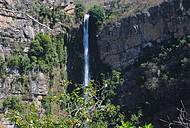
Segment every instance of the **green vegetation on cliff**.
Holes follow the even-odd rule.
[[[105,18],[105,12],[103,8],[103,7],[96,5],[93,6],[93,7],[88,10],[90,11],[88,11],[91,16],[92,16],[95,21],[96,25],[101,25],[103,22]]]
[[[43,98],[42,104],[43,108],[40,108],[39,101],[30,102],[25,102],[20,99],[16,97],[9,97],[3,102],[3,106],[7,111],[6,117],[12,122],[15,123],[18,128],[53,128],[57,127],[62,128],[82,128],[86,126],[86,125],[90,128],[106,128],[110,127],[111,128],[115,127],[122,128],[129,128],[136,127],[135,123],[123,122],[124,117],[120,111],[120,107],[111,103],[112,98],[116,97],[115,89],[122,85],[123,78],[121,78],[121,74],[119,72],[113,71],[111,76],[107,76],[107,80],[103,76],[103,84],[97,85],[92,81],[82,92],[81,85],[77,85],[77,87],[71,93],[67,92],[67,88],[71,82],[65,81],[60,85],[62,88],[62,92],[56,94],[52,93],[49,95]],[[58,106],[59,110],[57,110],[60,114],[54,114],[57,113],[53,110],[55,106]],[[143,128],[153,128],[153,126],[149,124],[142,127]],[[101,89],[97,89],[98,86]]]
[[[140,61],[141,62],[140,67],[143,72],[144,72],[143,76],[144,86],[149,89],[156,89],[161,85],[169,86],[173,86],[177,85],[180,83],[188,84],[185,82],[189,82],[186,80],[189,79],[190,70],[190,59],[189,54],[190,56],[189,49],[188,51],[190,41],[190,37],[189,36],[181,39],[176,40],[175,42],[164,45],[162,45],[160,49],[154,50],[154,53],[146,52],[143,56]],[[155,75],[156,71],[157,71],[156,80],[151,78]]]
[[[149,113],[152,119],[154,114],[163,108],[159,108],[162,104],[173,105],[176,99],[189,95],[190,61],[190,53],[189,49],[190,37],[186,37],[171,43],[160,45],[154,49],[152,46],[148,47],[143,47],[142,53],[137,62],[129,69],[124,69],[130,72],[124,72],[127,78],[125,80],[132,78],[126,85],[132,85],[133,87],[129,86],[129,91],[127,90],[122,98],[131,97],[135,99],[128,99],[135,104],[133,109],[140,108],[137,114],[132,114],[135,110],[132,112],[127,110],[121,109],[123,104],[118,105],[115,101],[117,97],[118,89],[121,89],[124,81],[120,72],[114,71],[105,75],[97,76],[100,80],[91,82],[88,87],[82,87],[82,85],[71,82],[66,79],[67,52],[68,53],[65,43],[65,39],[68,46],[75,37],[71,34],[73,25],[80,25],[83,19],[83,15],[87,12],[91,14],[90,20],[94,20],[95,26],[99,26],[118,19],[126,13],[130,7],[120,1],[109,1],[108,5],[101,5],[93,4],[87,7],[83,1],[77,3],[72,15],[67,15],[62,6],[56,5],[55,3],[47,4],[46,2],[35,0],[31,14],[37,21],[31,23],[35,26],[35,23],[41,24],[49,30],[37,28],[43,32],[37,33],[35,37],[31,42],[30,46],[22,51],[15,50],[11,51],[10,55],[0,56],[0,82],[2,89],[5,82],[11,89],[11,93],[19,96],[8,96],[3,103],[4,112],[6,113],[6,118],[15,124],[19,128],[83,128],[87,126],[90,128],[153,128],[152,124],[145,123]],[[37,91],[36,87],[40,86],[40,81],[50,89],[45,94]],[[77,54],[82,61],[82,55],[75,52],[77,46],[68,54]],[[124,55],[119,54],[119,59],[133,51],[125,50]],[[82,64],[76,59],[71,62],[82,67]],[[172,89],[179,93],[173,94],[169,93]],[[142,92],[139,98],[135,98],[138,92]],[[166,93],[172,100],[170,101],[165,98]],[[144,117],[142,113],[146,114],[145,120],[141,121]],[[131,26],[135,28],[138,35],[137,26]],[[74,32],[76,37],[80,33]],[[109,45],[102,48],[109,49]],[[39,81],[34,81],[39,76]],[[71,63],[70,67],[75,68]],[[29,84],[33,88],[30,90]],[[116,48],[120,49],[121,45]],[[75,86],[71,89],[68,87]],[[47,84],[45,77],[47,76]],[[10,79],[14,79],[9,83]],[[24,87],[24,91],[20,88]],[[151,111],[146,112],[146,109]],[[129,61],[127,59],[123,61]],[[189,100],[184,98],[183,100]],[[32,92],[34,90],[37,92]],[[179,92],[175,90],[180,90]],[[181,124],[176,125],[181,126]],[[159,100],[164,99],[163,101]]]
[[[58,63],[58,55],[56,51],[56,43],[53,43],[51,37],[49,35],[40,33],[38,34],[37,34],[31,45],[29,55],[30,55],[31,63],[40,70],[44,72],[51,72],[53,68],[54,65],[55,67]]]

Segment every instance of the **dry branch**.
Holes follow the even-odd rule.
[[[12,10],[7,9],[3,8],[0,8],[1,11],[4,11],[13,13],[17,13],[22,14],[26,16],[30,19],[42,26],[46,28],[47,28],[47,29],[52,31],[51,27],[50,29],[49,26],[46,25],[41,23],[36,19],[31,16],[25,12]]]
[[[179,112],[179,116],[178,116],[176,121],[171,121],[169,117],[168,116],[168,120],[159,119],[161,120],[161,121],[169,125],[167,126],[170,128],[171,128],[172,125],[179,126],[182,128],[190,128],[190,115],[187,111],[182,101],[181,100],[182,108],[179,109],[178,107],[177,109]]]

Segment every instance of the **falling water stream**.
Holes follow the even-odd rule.
[[[89,14],[85,14],[84,16],[83,31],[83,39],[84,55],[84,84],[83,82],[84,87],[87,87],[89,83],[90,79],[89,70],[89,34],[88,30],[89,24],[89,19],[90,15]],[[85,101],[85,105],[88,101],[88,97],[86,93],[84,95]],[[88,128],[88,126],[86,122],[84,122],[84,128]]]
[[[89,74],[89,32],[88,34],[89,19],[90,15],[89,14],[85,14],[84,16],[84,20],[83,23],[84,21],[83,30],[83,39],[84,55],[84,87],[88,86],[90,78],[88,77],[90,77]]]

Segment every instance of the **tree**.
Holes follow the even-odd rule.
[[[75,10],[76,22],[80,22],[83,18],[85,12],[85,8],[81,3],[77,3],[75,7]]]
[[[17,69],[19,65],[19,56],[16,52],[15,55],[11,55],[8,59],[8,60],[7,64],[9,68],[13,69]]]
[[[6,75],[6,71],[7,63],[6,64],[5,59],[0,56],[0,75],[1,77],[5,75]]]
[[[122,128],[137,128],[134,123],[128,122],[123,121],[124,117],[120,111],[120,107],[116,105],[112,104],[108,98],[111,98],[116,93],[113,93],[119,86],[122,82],[121,74],[119,72],[113,71],[112,75],[106,77],[101,85],[102,88],[97,88],[96,82],[92,81],[90,82],[89,86],[82,88],[82,85],[76,85],[76,88],[71,92],[67,92],[67,89],[71,82],[64,80],[60,86],[62,87],[62,91],[59,93],[54,93],[50,91],[48,96],[44,97],[42,101],[42,105],[45,111],[42,115],[40,109],[32,102],[28,103],[24,102],[21,102],[20,107],[17,111],[17,107],[13,107],[16,103],[9,100],[5,101],[5,106],[9,107],[6,117],[12,122],[16,124],[20,128],[30,128],[28,127],[37,128],[56,128],[54,127],[63,128],[82,128],[86,126],[90,128],[111,128],[115,127]],[[59,114],[55,115],[55,113],[53,110],[57,104],[59,109]],[[151,124],[149,124],[138,128],[153,128]],[[112,93],[111,97],[109,96],[110,91]],[[112,85],[106,85],[110,83]],[[99,93],[105,93],[100,95]],[[122,122],[122,124],[119,123]],[[113,86],[113,91],[112,89]]]
[[[66,56],[67,58],[66,52],[66,48],[64,42],[64,34],[60,34],[56,36],[53,40],[54,44],[55,42],[56,48],[56,53],[58,54],[58,58],[60,66],[62,67],[62,65],[66,64]]]
[[[43,106],[46,111],[46,113],[41,116],[38,114],[39,110],[35,107],[34,103],[30,103],[22,102],[21,107],[18,111],[16,107],[9,107],[9,110],[7,114],[7,118],[14,123],[20,128],[26,128],[30,126],[34,128],[52,128],[56,127],[63,128],[67,128],[65,127],[72,128],[83,127],[87,125],[91,128],[102,128],[113,127],[118,126],[118,122],[122,119],[122,115],[119,111],[119,107],[109,102],[107,102],[106,97],[100,97],[96,94],[100,91],[94,88],[95,84],[92,80],[88,87],[83,88],[83,92],[81,89],[81,85],[78,85],[73,92],[69,93],[67,91],[67,87],[72,83],[65,80],[62,84],[63,91],[57,94],[51,93],[43,99]],[[54,108],[52,104],[60,105],[61,116],[55,117],[53,111],[50,110]],[[6,105],[3,106],[8,106],[10,103],[7,104],[5,99]],[[110,91],[102,91],[108,93]],[[109,88],[103,88],[104,90]],[[108,96],[107,94],[104,96]],[[11,104],[12,106],[12,101]]]
[[[29,59],[28,55],[24,54],[22,55],[20,55],[19,60],[19,72],[22,74],[26,74],[27,72],[31,67],[30,63],[30,59]]]
[[[14,110],[21,111],[22,107],[21,100],[18,96],[9,96],[8,98],[3,101],[3,108],[4,110],[8,109],[9,111],[9,109]]]
[[[53,68],[54,65],[55,67],[57,63],[58,65],[58,55],[56,51],[56,45],[52,40],[52,36],[51,38],[48,34],[38,33],[35,38],[32,42],[30,48],[29,57],[30,55],[31,62],[37,64],[37,66],[41,71],[46,72],[51,72]]]
[[[105,18],[105,11],[104,10],[101,6],[95,5],[91,8],[90,8],[88,12],[94,20],[96,24],[97,25],[101,25],[103,22]]]

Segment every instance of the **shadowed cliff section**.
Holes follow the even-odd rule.
[[[83,23],[79,28],[73,29],[71,33],[72,36],[70,41],[67,44],[67,48],[68,48],[67,52],[68,56],[67,61],[68,61],[67,66],[68,78],[75,83],[83,83],[84,65],[84,57],[83,38]],[[100,73],[104,73],[112,71],[108,65],[102,63],[99,56],[99,49],[96,42],[97,42],[97,33],[98,27],[99,26],[95,25],[96,20],[92,17],[94,16],[90,16],[89,23],[89,51],[90,75],[90,79],[94,80],[98,80],[100,76]]]
[[[179,1],[181,0],[171,0],[168,2],[163,2],[158,6],[152,7],[146,12],[140,12],[136,14],[122,19],[110,24],[104,26],[98,33],[97,43],[99,50],[100,54],[100,58],[102,62],[109,65],[113,68],[124,68],[134,63],[138,58],[141,53],[145,47],[153,47],[154,45],[158,45],[164,42],[168,43],[172,41],[173,39],[182,37],[183,36],[189,34],[190,30],[190,13],[189,6],[190,2],[187,0]]]
[[[190,55],[187,49],[189,49],[188,45],[172,51],[169,55],[167,60],[157,57],[163,54],[162,48],[169,48],[173,49],[172,45],[179,47],[175,43],[177,39],[190,35],[190,0],[169,0],[146,10],[129,16],[103,26],[97,33],[98,33],[96,40],[99,58],[101,63],[107,65],[112,69],[121,70],[125,76],[125,83],[119,90],[117,103],[121,105],[123,110],[127,113],[133,113],[142,108],[147,121],[148,120],[156,122],[156,127],[163,127],[160,124],[160,118],[166,119],[167,115],[171,116],[171,118],[175,118],[177,113],[176,108],[180,106],[180,100],[184,100],[185,104],[189,105],[189,98],[188,94],[190,91],[188,88],[189,82],[189,67],[186,67],[183,71],[183,67],[179,66],[184,57],[186,57]],[[164,81],[165,71],[168,76],[169,80]],[[141,67],[145,63],[145,70]],[[156,58],[160,62],[154,62]],[[180,73],[185,76],[181,78]],[[163,70],[163,65],[167,68]]]

